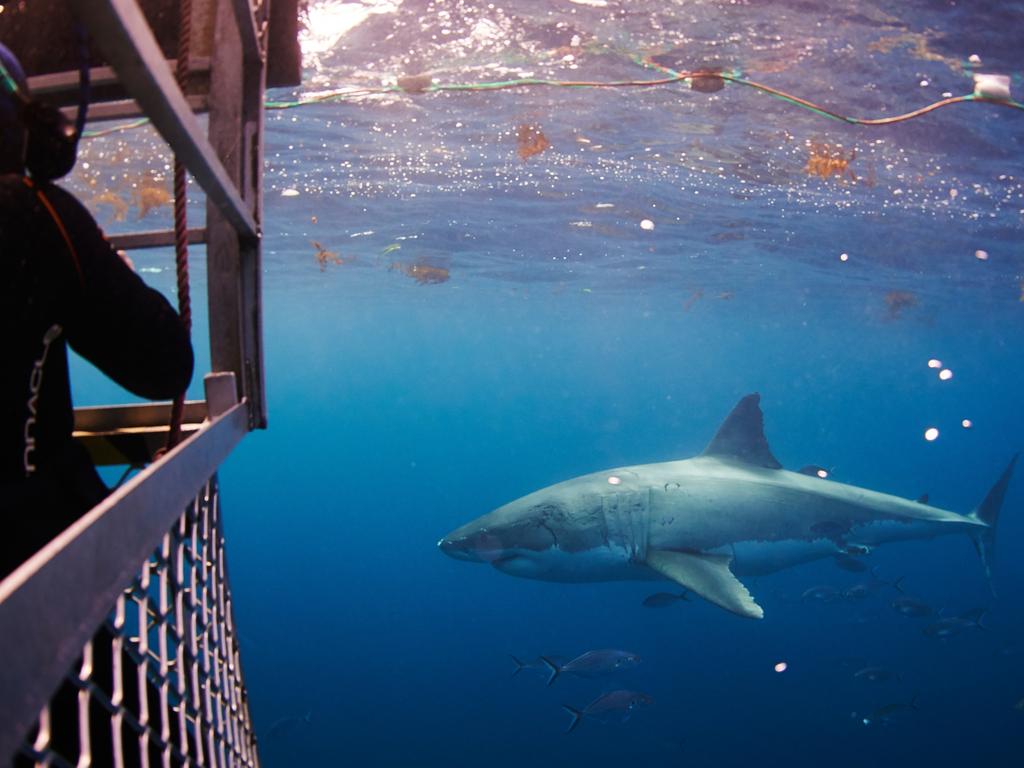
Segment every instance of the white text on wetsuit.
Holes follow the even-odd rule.
[[[43,347],[40,357],[34,362],[29,381],[29,397],[27,403],[27,409],[29,414],[24,426],[24,447],[23,461],[25,474],[30,475],[36,471],[32,455],[35,449],[36,440],[33,433],[36,421],[39,394],[43,380],[44,368],[50,345],[60,334],[62,330],[60,325],[54,324],[45,333],[42,340]]]

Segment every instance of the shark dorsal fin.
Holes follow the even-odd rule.
[[[760,394],[754,393],[742,398],[722,424],[715,436],[702,455],[736,460],[771,469],[781,469],[781,465],[772,454],[763,431],[763,415],[759,405]]]

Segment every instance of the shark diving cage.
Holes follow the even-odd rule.
[[[261,319],[261,242],[264,90],[269,85],[298,85],[297,0],[241,0],[37,0],[0,7],[0,39],[17,54],[29,76],[31,94],[65,109],[71,116],[88,103],[90,120],[148,118],[206,195],[206,226],[189,230],[176,209],[175,230],[137,232],[109,238],[117,249],[179,246],[179,296],[182,292],[182,241],[206,246],[211,365],[203,401],[76,409],[75,434],[99,464],[135,466],[139,471],[0,583],[0,765],[110,766],[258,766],[259,760],[242,669],[227,572],[217,468],[249,430],[266,428]],[[181,439],[163,452],[173,425]],[[193,113],[209,112],[205,134]],[[86,33],[93,50],[79,44]]]

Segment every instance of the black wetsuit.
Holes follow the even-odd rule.
[[[36,186],[17,175],[0,175],[0,334],[6,339],[0,381],[0,578],[107,495],[107,491],[84,449],[72,439],[73,415],[65,342],[130,392],[149,399],[170,399],[184,391],[192,376],[193,356],[189,336],[175,311],[160,293],[148,287],[112,249],[88,211],[71,195],[50,183]]]

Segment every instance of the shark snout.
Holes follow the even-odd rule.
[[[441,551],[453,558],[461,560],[476,561],[479,559],[468,545],[464,539],[455,539],[446,537],[438,541],[438,546]]]
[[[498,537],[491,534],[485,529],[478,529],[469,533],[460,529],[453,532],[439,541],[438,546],[441,551],[453,558],[473,562],[491,562],[503,556],[504,548]]]

